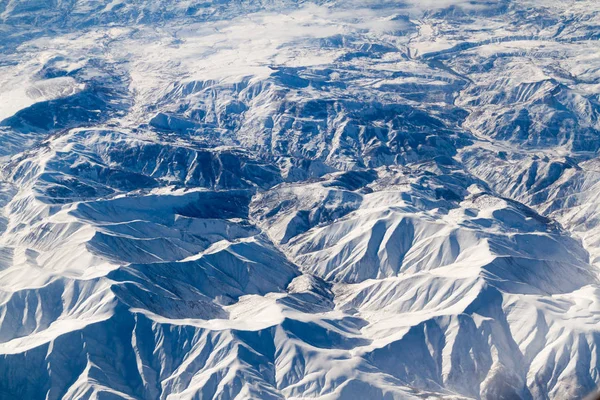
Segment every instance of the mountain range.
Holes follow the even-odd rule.
[[[177,0],[1,0],[0,11],[0,398],[8,400],[224,399],[498,399],[582,399],[600,385],[600,4],[594,0]]]

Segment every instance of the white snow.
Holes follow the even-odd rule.
[[[269,399],[581,399],[600,385],[600,205],[599,8],[597,2],[448,0],[438,1],[223,1],[10,0],[0,5],[0,378],[0,393],[14,399],[190,399],[194,398]]]

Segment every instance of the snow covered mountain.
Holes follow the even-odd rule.
[[[600,387],[600,4],[594,0],[320,0],[0,0],[0,399],[38,399],[573,399],[582,398]]]

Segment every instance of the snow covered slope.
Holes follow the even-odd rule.
[[[600,387],[600,5],[594,0],[442,0],[438,1],[160,0],[4,0],[0,10],[0,399],[553,399],[582,398]]]

